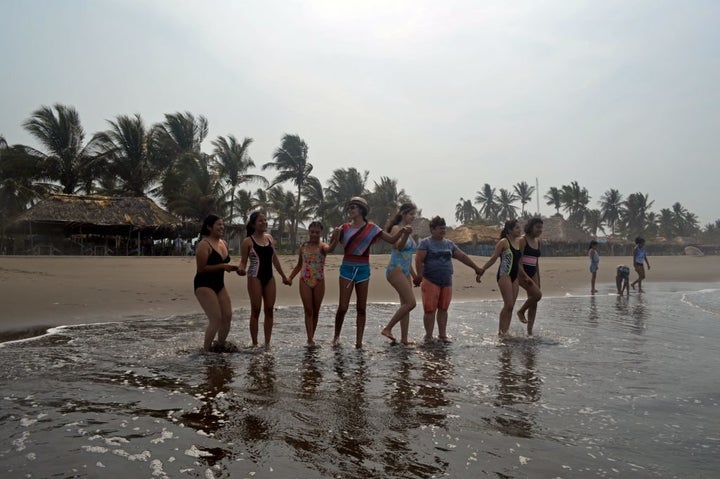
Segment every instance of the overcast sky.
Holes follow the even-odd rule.
[[[36,144],[20,125],[39,106],[60,103],[76,107],[89,137],[117,115],[140,113],[148,125],[161,121],[164,113],[188,111],[208,117],[211,130],[204,149],[211,152],[210,141],[219,135],[254,138],[250,153],[257,166],[270,161],[284,133],[299,134],[308,144],[315,175],[325,184],[334,169],[353,166],[370,172],[369,187],[382,176],[396,179],[428,217],[438,214],[454,224],[454,206],[461,197],[474,199],[483,184],[509,189],[522,180],[534,186],[537,177],[542,198],[549,188],[577,181],[589,190],[592,208],[608,188],[649,194],[655,212],[678,201],[698,215],[702,225],[720,218],[720,6],[719,0],[469,1],[193,1],[113,0],[71,1],[3,0],[0,15],[0,133],[11,143]],[[554,213],[541,197],[541,214]]]

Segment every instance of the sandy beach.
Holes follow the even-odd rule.
[[[4,256],[0,258],[1,309],[0,314],[0,331],[22,330],[35,327],[112,321],[142,317],[166,317],[172,315],[197,313],[201,311],[192,291],[192,279],[195,272],[195,257],[130,257]],[[720,257],[651,256],[646,288],[651,291],[653,282],[720,282]],[[545,296],[562,296],[568,294],[587,294],[589,287],[588,260],[584,257],[541,258],[541,283]],[[499,298],[495,278],[495,267],[487,273],[480,284],[475,283],[473,270],[455,261],[453,301],[467,301]],[[396,293],[385,279],[384,271],[388,255],[373,255],[372,260],[373,274],[370,285],[369,302],[397,302]],[[614,292],[614,271],[617,264],[629,264],[631,258],[604,256],[601,261],[598,279],[600,294]],[[326,268],[327,288],[324,305],[332,305],[337,301],[337,277],[341,255],[329,256]],[[227,274],[226,278],[235,310],[248,307],[245,279],[234,274]],[[300,305],[296,279],[292,287],[278,285],[278,306]],[[295,256],[281,256],[285,273],[290,272],[296,260]],[[481,266],[488,258],[472,257]],[[416,297],[421,298],[418,287]],[[520,298],[525,296],[521,289]]]

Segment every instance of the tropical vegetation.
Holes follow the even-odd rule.
[[[38,145],[11,144],[0,134],[0,228],[50,193],[150,196],[176,216],[188,222],[197,222],[210,212],[224,216],[227,224],[244,224],[252,210],[266,210],[271,226],[285,243],[296,244],[299,228],[315,218],[327,225],[337,225],[343,220],[345,204],[354,196],[366,196],[371,209],[370,218],[382,226],[400,204],[411,201],[411,197],[394,178],[383,176],[371,182],[369,172],[350,167],[335,168],[325,182],[314,176],[309,144],[297,134],[283,134],[269,162],[262,163],[261,170],[274,173],[268,177],[258,174],[250,152],[254,139],[230,134],[210,140],[212,151],[202,151],[210,129],[204,116],[186,112],[168,113],[160,123],[148,126],[140,115],[120,115],[107,123],[107,129],[87,138],[76,109],[71,106],[58,104],[38,108],[22,124]],[[697,216],[679,202],[655,212],[653,200],[644,192],[632,192],[626,195],[613,187],[602,193],[593,209],[589,191],[575,180],[550,187],[544,194],[523,180],[506,188],[479,182],[477,192],[459,198],[455,207],[455,221],[464,224],[498,225],[511,218],[531,216],[528,206],[541,199],[569,222],[592,235],[604,234],[626,239],[641,235],[648,237],[694,237],[701,241],[720,242],[720,219],[701,227]]]

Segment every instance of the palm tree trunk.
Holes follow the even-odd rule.
[[[299,211],[300,211],[301,191],[301,186],[298,186],[298,192],[297,199],[295,207],[295,214],[293,219],[293,223],[291,239],[291,250],[294,251],[296,244],[298,223]]]

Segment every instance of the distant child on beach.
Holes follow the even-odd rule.
[[[638,285],[638,292],[644,292],[642,288],[642,282],[645,278],[645,272],[644,265],[646,264],[649,271],[650,267],[645,249],[645,240],[641,237],[637,237],[635,240],[635,246],[633,250],[633,262],[634,268],[638,275],[638,278],[629,285],[634,289],[636,284]]]
[[[630,288],[629,283],[630,269],[627,265],[618,265],[616,272],[616,278],[617,294],[621,296],[625,290],[629,296]]]
[[[314,336],[318,322],[320,309],[325,292],[324,267],[327,254],[332,249],[330,245],[319,240],[324,228],[320,221],[314,221],[308,226],[309,241],[300,246],[297,264],[288,277],[290,283],[301,272],[299,291],[303,305],[307,338],[307,345],[314,346]]]
[[[589,245],[588,252],[588,256],[590,260],[590,265],[589,270],[591,274],[591,294],[597,293],[598,291],[595,287],[596,281],[596,277],[599,266],[600,258],[597,248],[598,243],[596,240],[592,240]]]

